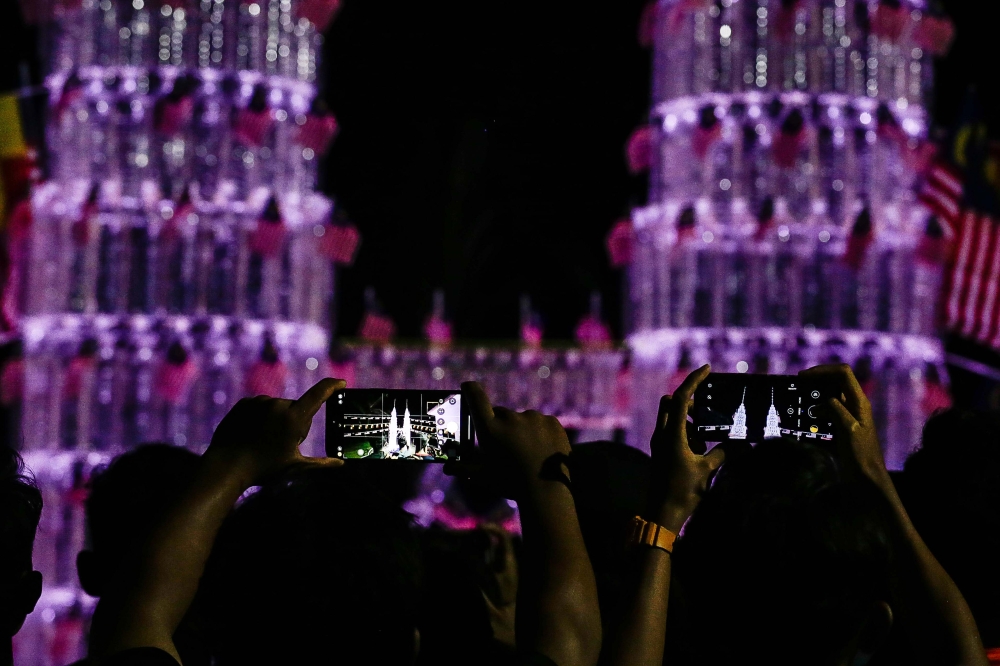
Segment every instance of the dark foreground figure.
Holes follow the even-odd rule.
[[[826,366],[807,371],[837,382],[842,394],[831,402],[840,431],[836,450],[779,440],[751,447],[719,447],[706,454],[693,451],[687,437],[687,413],[694,390],[709,372],[707,366],[692,373],[674,395],[662,399],[649,457],[600,445],[573,449],[555,418],[493,407],[477,383],[464,385],[481,443],[478,459],[451,471],[518,502],[524,540],[516,542],[485,530],[460,538],[443,534],[419,539],[396,494],[330,459],[304,458],[298,451],[316,412],[342,382],[324,379],[296,401],[260,397],[239,402],[218,427],[208,451],[198,460],[178,458],[173,500],[147,510],[143,528],[99,500],[113,495],[96,483],[89,512],[95,549],[80,556],[81,581],[101,597],[91,631],[91,664],[112,666],[190,666],[212,658],[221,666],[288,664],[483,664],[565,666],[753,663],[840,666],[893,663],[980,666],[988,663],[971,609],[914,525],[884,465],[868,401],[848,367]],[[14,635],[40,594],[41,576],[31,568],[31,546],[42,502],[14,453],[6,452],[0,489],[2,617],[8,637]],[[946,458],[943,448],[933,419],[925,436],[925,450]],[[475,630],[448,644],[449,612],[462,615],[453,624]],[[923,480],[918,472],[930,454],[911,460],[913,498]],[[924,524],[945,518],[910,500]],[[991,605],[971,594],[992,632]],[[106,473],[119,472],[141,455],[125,455]],[[479,566],[463,552],[488,552],[488,566]],[[449,571],[434,567],[438,561],[472,564]],[[996,508],[976,514],[995,521]],[[985,482],[976,499],[991,498]]]

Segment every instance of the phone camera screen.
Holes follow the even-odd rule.
[[[328,456],[344,459],[405,460],[429,462],[441,462],[460,459],[461,424],[463,419],[460,391],[425,390],[343,389],[334,394],[327,402],[326,447]]]
[[[695,394],[694,423],[699,438],[708,442],[721,442],[729,440],[742,440],[754,444],[771,439],[811,440],[821,442],[834,441],[834,430],[829,408],[825,403],[834,392],[816,382],[802,381],[802,377],[785,375],[710,374],[701,384]]]

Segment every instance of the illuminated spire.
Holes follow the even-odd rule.
[[[397,414],[394,402],[390,415],[387,437],[386,443],[383,448],[383,454],[387,456],[392,453],[398,452],[399,448],[398,441]]]
[[[742,401],[733,417],[733,424],[730,430],[729,439],[747,439],[747,434],[745,400],[746,387],[744,388]]]
[[[779,426],[780,420],[774,404],[774,389],[772,386],[772,399],[768,414],[766,419],[766,423],[764,431],[764,439],[779,438],[781,434]]]

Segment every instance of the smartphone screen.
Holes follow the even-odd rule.
[[[832,442],[834,438],[833,423],[827,401],[836,394],[831,383],[806,380],[796,375],[758,375],[710,373],[699,386],[694,395],[693,420],[698,437],[704,442],[723,442],[729,440],[741,440],[756,444],[764,440],[785,438],[800,441]]]
[[[462,441],[471,441],[471,418],[462,411],[461,390],[342,389],[334,394],[327,402],[326,445],[327,456],[345,459],[400,460],[442,462],[461,459]]]

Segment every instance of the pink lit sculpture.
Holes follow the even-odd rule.
[[[323,38],[315,22],[328,22],[340,3],[314,0],[80,0],[51,4],[47,180],[35,188],[24,264],[22,449],[43,490],[45,506],[35,550],[35,565],[45,575],[45,595],[18,638],[18,664],[65,664],[81,656],[80,623],[94,603],[77,589],[74,559],[84,542],[82,503],[90,470],[138,443],[158,440],[203,451],[222,416],[239,398],[263,392],[295,397],[327,370],[329,305],[334,289],[332,263],[350,263],[358,243],[356,229],[331,225],[332,202],[315,192],[318,161],[337,131],[336,121],[317,100],[316,76]],[[323,428],[318,424],[306,446],[320,452]]]
[[[628,312],[633,384],[631,444],[647,447],[659,395],[673,389],[686,371],[710,360],[715,371],[791,373],[820,362],[850,362],[871,396],[890,468],[898,469],[918,438],[932,396],[945,395],[942,347],[936,335],[936,305],[941,277],[940,262],[918,260],[933,226],[912,192],[918,175],[913,158],[927,133],[932,71],[928,34],[935,34],[934,49],[942,48],[950,38],[920,0],[849,2],[842,0],[720,0],[716,2],[661,0],[656,9],[652,128],[655,133],[648,206],[634,212]]]

